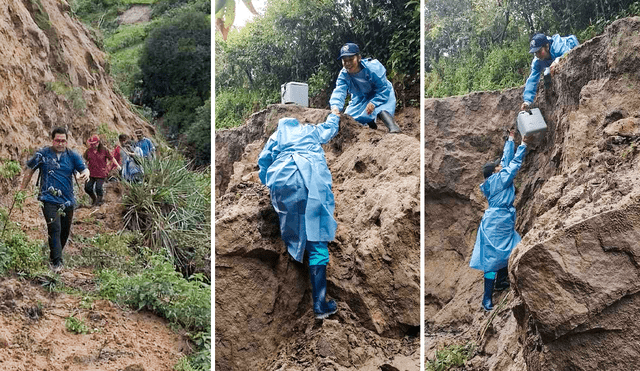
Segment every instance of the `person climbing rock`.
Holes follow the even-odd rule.
[[[531,65],[531,72],[526,82],[523,97],[524,101],[521,106],[521,110],[528,110],[535,98],[540,77],[549,67],[549,78],[553,73],[559,62],[559,58],[579,44],[577,38],[573,35],[562,37],[557,34],[550,37],[548,37],[540,32],[532,37],[530,44],[530,53],[534,53],[534,58]]]
[[[515,230],[516,211],[512,204],[515,198],[515,188],[513,181],[519,170],[526,153],[528,137],[524,137],[514,156],[514,130],[511,130],[504,146],[503,154],[500,162],[489,162],[483,166],[483,174],[485,181],[479,186],[489,203],[489,207],[485,212],[477,232],[477,236],[469,265],[473,268],[484,272],[484,293],[481,306],[487,311],[493,310],[492,295],[495,286],[496,290],[506,289],[508,285],[507,263],[512,249],[520,242],[521,237]]]
[[[136,129],[134,132],[136,136],[137,141],[134,146],[142,150],[142,156],[145,158],[153,158],[156,149],[152,142],[149,138],[145,137],[143,131],[140,129]]]
[[[333,216],[335,205],[332,190],[332,177],[327,165],[322,145],[326,143],[338,133],[340,116],[330,113],[326,122],[315,125],[300,124],[295,118],[283,118],[279,120],[277,131],[272,134],[259,156],[258,160],[260,181],[270,188],[271,202],[279,217],[281,236],[290,255],[298,262],[303,262],[305,250],[308,255],[314,314],[317,319],[323,319],[338,311],[335,300],[326,301],[326,267],[329,261],[328,242],[334,239],[337,224]]]
[[[362,60],[358,45],[353,43],[347,43],[340,50],[340,57],[343,67],[336,81],[336,85],[330,98],[330,105],[332,113],[339,114],[344,106],[347,94],[351,94],[351,99],[344,113],[352,117],[363,125],[367,124],[373,129],[377,128],[375,121],[378,117],[389,130],[390,133],[397,133],[401,132],[394,119],[396,104],[396,98],[393,86],[386,76],[386,69],[378,60],[367,58]]]
[[[108,175],[108,162],[120,170],[121,167],[102,143],[98,135],[94,135],[86,141],[88,148],[84,153],[83,157],[87,162],[90,173],[90,179],[84,186],[85,191],[90,197],[92,201],[92,206],[99,206],[103,204],[104,191],[103,186],[104,182]]]
[[[80,155],[67,148],[68,134],[65,128],[57,127],[51,131],[52,145],[38,150],[28,162],[20,189],[24,190],[29,183],[35,171],[39,170],[39,181],[40,189],[38,198],[42,203],[42,209],[47,225],[51,269],[58,274],[63,268],[62,252],[70,234],[75,202],[73,190],[73,179],[75,172],[79,173],[80,180],[84,181],[88,180],[90,174]]]

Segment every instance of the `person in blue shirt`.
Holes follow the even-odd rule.
[[[270,137],[258,158],[259,178],[269,189],[272,204],[279,217],[281,236],[290,255],[298,262],[302,262],[306,250],[308,254],[314,313],[317,319],[324,319],[338,310],[334,300],[326,301],[326,267],[329,261],[328,242],[334,239],[337,223],[333,216],[335,205],[332,190],[332,177],[327,164],[322,146],[338,133],[340,116],[330,113],[326,122],[315,125],[300,124],[295,118],[283,118],[279,120],[278,128]]]
[[[138,141],[135,143],[135,147],[137,147],[141,149],[144,158],[148,158],[153,157],[156,149],[152,142],[149,138],[145,137],[143,131],[140,129],[136,129],[134,132]]]
[[[47,224],[51,266],[53,271],[57,273],[63,269],[62,251],[69,237],[73,216],[75,202],[73,190],[73,177],[76,172],[80,174],[79,179],[86,182],[89,178],[89,171],[79,154],[67,148],[68,135],[65,128],[57,127],[51,132],[52,145],[38,150],[27,163],[27,167],[20,189],[24,190],[30,181],[35,171],[40,170],[39,183],[40,187],[38,199],[42,202],[43,213]]]
[[[342,60],[343,67],[338,76],[335,87],[330,98],[331,111],[335,114],[339,114],[344,106],[347,94],[351,94],[351,99],[344,113],[352,117],[357,121],[374,129],[378,128],[375,121],[378,117],[388,128],[390,133],[397,133],[401,131],[395,122],[393,117],[396,106],[396,98],[393,86],[386,76],[386,69],[377,59],[362,59],[358,45],[350,42],[341,47],[339,60]]]
[[[553,74],[560,57],[579,44],[576,36],[572,35],[566,37],[562,37],[557,34],[550,37],[540,33],[533,36],[530,43],[530,52],[535,55],[531,65],[531,70],[530,75],[526,81],[523,97],[524,101],[521,106],[521,110],[528,110],[535,98],[540,77],[549,67],[549,75]]]
[[[526,152],[528,137],[524,137],[514,156],[514,131],[510,130],[509,137],[504,146],[503,155],[499,164],[491,161],[483,166],[483,173],[485,180],[480,187],[489,204],[489,208],[485,212],[477,232],[477,236],[469,265],[472,268],[484,271],[484,293],[481,306],[487,311],[493,310],[492,297],[495,282],[497,291],[508,288],[508,277],[507,264],[511,251],[521,240],[520,236],[515,230],[516,211],[513,205],[515,197],[515,188],[513,181],[519,170]]]

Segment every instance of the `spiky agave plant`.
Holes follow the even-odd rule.
[[[185,275],[192,274],[196,269],[196,262],[209,254],[211,237],[210,232],[211,219],[210,210],[210,170],[203,172],[196,172],[189,170],[187,161],[179,154],[171,154],[165,157],[160,157],[143,161],[144,179],[141,183],[125,183],[126,192],[123,201],[126,211],[124,217],[125,228],[141,231],[148,246],[166,252]]]

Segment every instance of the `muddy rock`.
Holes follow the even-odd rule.
[[[509,261],[511,290],[493,295],[494,305],[500,304],[494,318],[480,311],[482,273],[467,268],[477,227],[487,203],[477,189],[482,180],[480,169],[482,163],[499,156],[506,133],[519,109],[522,89],[473,94],[462,97],[427,100],[426,127],[428,141],[426,175],[426,269],[427,356],[432,358],[436,350],[453,343],[478,345],[467,369],[478,370],[625,370],[640,367],[640,356],[637,350],[639,327],[631,318],[638,313],[639,271],[638,225],[640,206],[639,169],[636,149],[639,103],[638,55],[633,51],[640,43],[640,17],[621,19],[609,26],[604,34],[586,42],[570,52],[552,79],[552,86],[547,92],[541,86],[535,103],[542,111],[549,129],[534,139],[514,183],[516,187],[517,230],[524,240],[515,248]]]
[[[322,123],[330,111],[287,105],[275,105],[253,115],[243,127],[216,132],[216,357],[216,369],[225,370],[257,369],[280,370],[314,369],[357,370],[377,369],[396,355],[403,354],[403,362],[413,365],[406,370],[417,370],[419,366],[417,333],[419,326],[419,245],[420,211],[419,140],[414,128],[402,134],[389,135],[384,128],[372,130],[345,116],[341,120],[339,134],[324,147],[329,167],[332,173],[338,226],[335,240],[329,243],[330,261],[327,270],[328,296],[337,300],[339,313],[324,321],[314,321],[308,268],[290,258],[280,237],[277,215],[271,205],[269,191],[257,178],[257,157],[281,117],[294,117],[305,123]],[[405,112],[397,115],[402,128],[410,118]],[[419,118],[418,110],[414,110],[413,125]]]

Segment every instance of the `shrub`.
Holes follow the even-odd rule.
[[[211,219],[210,210],[210,173],[190,171],[187,162],[177,154],[144,161],[143,165],[145,173],[143,183],[125,183],[126,191],[122,201],[125,207],[124,223],[126,228],[143,233],[145,244],[173,259],[174,263],[187,275],[198,270],[203,270],[203,259],[209,256],[211,239],[210,232]]]
[[[427,371],[445,371],[455,367],[463,366],[466,360],[470,358],[473,354],[476,346],[472,342],[465,345],[452,345],[436,351],[436,356],[434,360],[428,360],[425,369]]]

